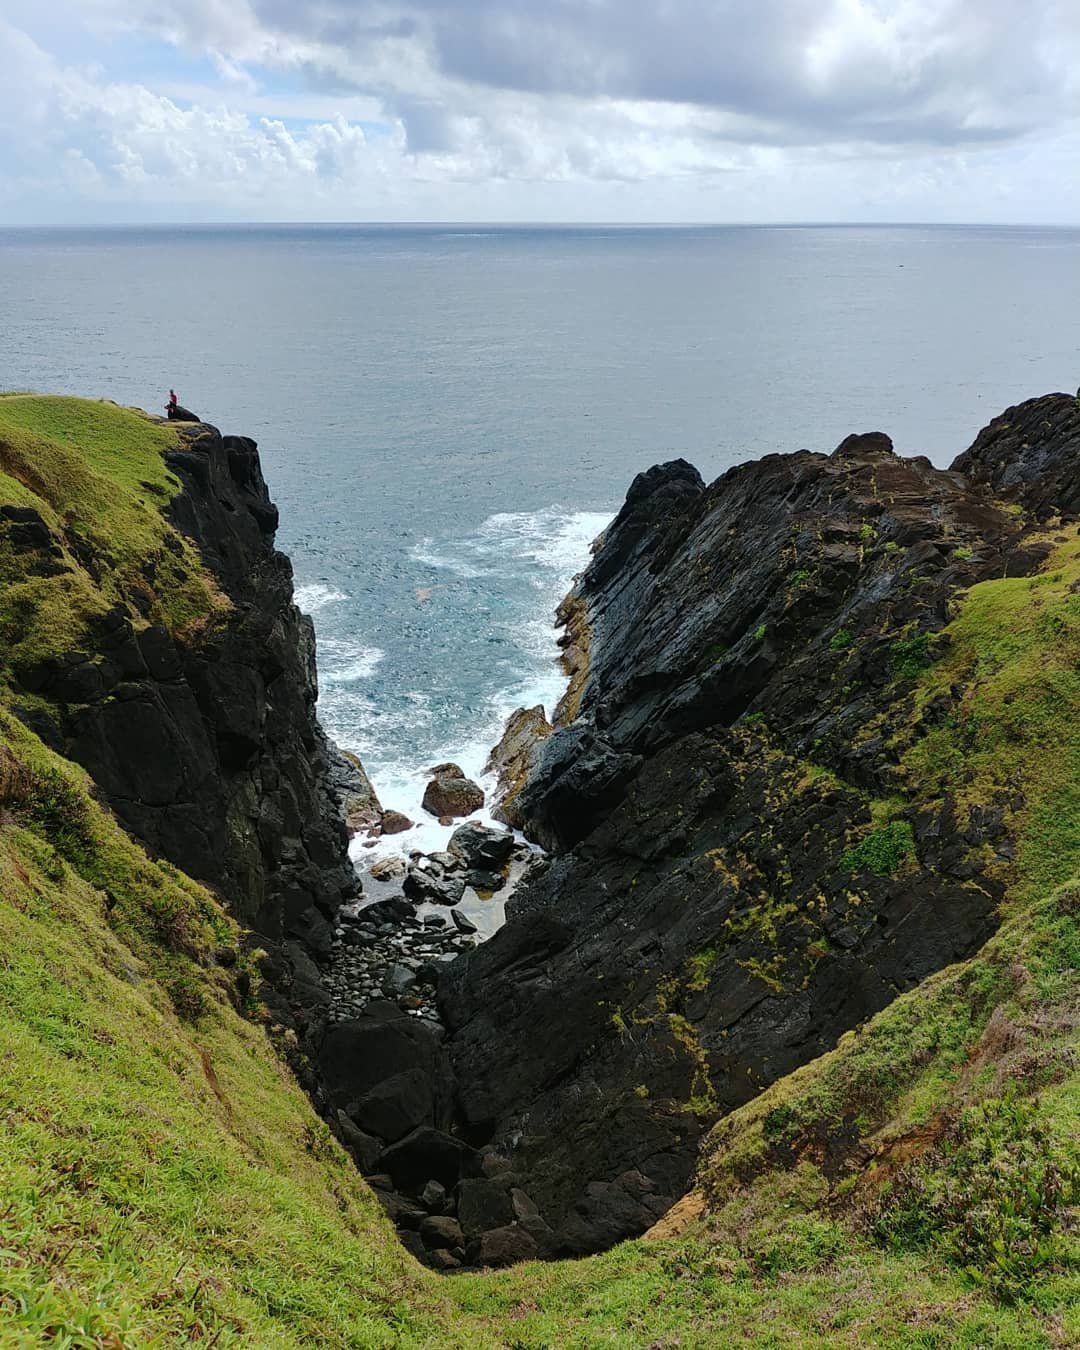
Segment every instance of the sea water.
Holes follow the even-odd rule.
[[[849,431],[887,430],[900,450],[946,464],[1008,403],[1080,382],[1080,231],[1012,228],[237,227],[0,231],[0,387],[70,392],[158,409],[172,385],[183,402],[226,431],[255,436],[282,520],[277,543],[294,559],[298,603],[313,615],[318,637],[321,717],[338,742],[362,755],[384,803],[424,823],[384,846],[437,848],[447,834],[420,810],[425,767],[450,758],[476,777],[511,708],[541,702],[550,711],[564,684],[556,660],[553,610],[637,471],[677,454],[694,461],[708,480],[743,459],[803,446],[827,452]]]

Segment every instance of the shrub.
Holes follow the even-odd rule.
[[[893,675],[898,679],[916,679],[922,671],[933,663],[933,657],[930,651],[930,633],[920,633],[909,637],[899,639],[892,644],[891,657]]]
[[[1058,1156],[1059,1148],[1042,1122],[1037,1099],[1024,1099],[1014,1092],[1004,1098],[987,1101],[964,1112],[926,1158],[903,1169],[873,1215],[870,1228],[880,1243],[897,1248],[937,1248],[954,1264],[1006,1302],[1025,1296],[1038,1274],[1063,1265],[1068,1259],[1061,1236],[1067,1209],[1080,1201],[1080,1169],[1070,1160]]]
[[[92,851],[93,842],[90,826],[90,806],[84,794],[60,771],[51,767],[36,769],[23,763],[5,747],[0,747],[0,807],[43,838],[63,857],[71,861],[83,860]]]
[[[868,871],[879,876],[894,875],[905,859],[914,854],[915,848],[912,827],[908,821],[895,820],[887,824],[872,830],[856,845],[845,852],[840,859],[841,867],[853,872]]]
[[[834,651],[838,651],[846,649],[850,647],[853,640],[850,631],[845,628],[840,628],[831,638],[829,644],[830,649]]]
[[[767,625],[762,622],[754,632],[754,639],[759,642],[763,640],[767,631]]]

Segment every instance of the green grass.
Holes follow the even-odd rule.
[[[61,569],[48,576],[29,576],[25,557],[0,540],[0,667],[18,667],[72,650],[92,622],[119,603],[139,627],[147,621],[132,599],[136,591],[151,621],[161,622],[179,637],[190,637],[228,607],[191,542],[168,524],[163,511],[180,486],[165,464],[164,451],[177,445],[178,430],[132,410],[81,399],[32,395],[0,396],[0,504],[34,507],[50,530]]]
[[[878,876],[890,876],[898,872],[906,861],[914,858],[915,848],[912,828],[909,822],[896,820],[870,831],[855,845],[843,854],[840,860],[841,867],[853,872],[870,872]]]
[[[904,792],[870,805],[871,827],[852,853],[876,837],[907,847],[900,810],[953,792],[959,816],[1004,790],[1022,798],[1012,817],[1019,844],[1000,930],[978,955],[923,982],[818,1058],[724,1119],[711,1133],[685,1223],[669,1222],[669,1237],[623,1244],[600,1257],[440,1279],[405,1255],[377,1202],[311,1108],[259,1020],[240,932],[212,895],[170,865],[149,859],[93,797],[85,774],[47,749],[0,704],[0,1347],[112,1350],[176,1346],[567,1350],[716,1347],[1059,1347],[1080,1342],[1076,1233],[1063,1219],[1080,1120],[1076,1067],[1080,910],[1078,815],[1078,664],[1076,596],[1080,546],[1062,548],[1044,576],[975,586],[951,624],[941,659],[914,674],[913,716],[946,693],[956,706],[902,751]],[[35,505],[60,539],[70,511],[95,552],[115,559],[117,572],[94,579],[63,545],[72,578],[42,578],[20,640],[24,653],[66,648],[100,607],[123,602],[145,563],[176,547],[159,507],[175,489],[160,457],[174,431],[111,405],[0,396],[0,501]],[[154,612],[179,631],[220,604],[195,558],[187,581],[157,589]],[[688,962],[683,983],[699,994],[714,976],[715,947]],[[767,931],[784,917],[770,901],[737,921]],[[830,773],[810,765],[790,790],[807,791]],[[953,1203],[962,1186],[980,1199],[974,1207]],[[669,1008],[676,1034],[693,1029]]]

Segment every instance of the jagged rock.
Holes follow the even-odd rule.
[[[459,911],[455,909],[451,913],[451,917],[454,924],[458,931],[466,935],[475,934],[478,930],[475,924]]]
[[[587,1251],[644,1229],[689,1180],[701,1131],[934,971],[971,953],[992,931],[1001,888],[972,841],[1000,828],[993,814],[942,828],[942,843],[924,844],[920,825],[905,866],[889,877],[844,862],[853,842],[874,829],[865,800],[895,794],[897,746],[914,735],[910,681],[935,656],[951,598],[974,582],[1035,566],[1022,520],[955,473],[894,453],[886,436],[872,432],[846,440],[830,456],[803,451],[739,465],[709,487],[681,460],[641,474],[560,612],[575,652],[572,685],[514,800],[524,832],[553,851],[514,891],[503,929],[440,975],[438,997],[458,1078],[462,1125],[498,1138],[515,1134],[514,1175],[567,1250]],[[1062,503],[1076,478],[1071,409],[1055,398],[1045,409]],[[1039,463],[1034,408],[1025,413],[1020,465]],[[980,461],[990,487],[1006,472],[988,450]],[[637,1194],[623,1182],[634,1172],[651,1178],[651,1190]],[[1007,811],[993,847],[1009,844]]]
[[[377,830],[383,821],[383,811],[376,792],[359,758],[353,753],[337,749],[330,757],[329,778],[331,789],[340,804],[348,835]]]
[[[391,835],[401,833],[413,828],[414,822],[407,816],[395,810],[384,811],[381,820],[381,831],[383,835]]]
[[[453,906],[459,903],[464,894],[465,884],[463,878],[437,875],[417,867],[412,867],[409,872],[403,885],[406,894],[419,902],[425,902],[448,906]]]
[[[419,1229],[421,1239],[427,1249],[450,1249],[464,1246],[464,1236],[460,1225],[457,1220],[449,1216],[439,1215],[430,1215],[420,1222]]]
[[[491,752],[484,771],[496,775],[496,788],[492,814],[497,819],[516,827],[520,826],[520,817],[516,807],[516,797],[535,764],[540,742],[551,733],[552,728],[546,717],[544,708],[539,705],[528,709],[519,708],[510,715],[501,739]]]
[[[514,846],[514,836],[510,831],[497,830],[475,823],[469,823],[456,828],[448,843],[448,853],[460,859],[466,869],[499,872],[509,862]]]
[[[201,418],[196,414],[179,404],[169,404],[167,407],[167,416],[168,420],[195,423],[201,422]]]
[[[435,1180],[429,1180],[421,1190],[420,1197],[421,1202],[428,1211],[434,1214],[444,1213],[448,1198],[446,1188],[439,1182]],[[450,1243],[451,1246],[461,1245],[458,1243]]]
[[[483,807],[485,799],[483,790],[475,783],[465,777],[443,773],[432,778],[427,784],[422,801],[423,808],[432,815],[441,818],[455,818],[467,816]]]
[[[1056,394],[1030,400],[1008,409],[981,431],[973,444],[954,461],[951,468],[1000,498],[1020,504],[1042,522],[1057,514],[1072,517],[1080,516],[1080,477],[1075,470],[1080,454],[1080,398],[1068,394]]]

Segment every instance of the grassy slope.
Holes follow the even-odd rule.
[[[57,541],[64,570],[50,576],[27,576],[25,558],[0,546],[0,662],[4,667],[70,651],[89,620],[103,614],[118,602],[128,608],[133,586],[149,601],[149,617],[177,633],[191,632],[227,606],[190,542],[166,522],[161,510],[180,487],[164,463],[163,452],[177,444],[177,430],[133,410],[81,399],[27,395],[0,395],[0,503],[37,509]],[[79,553],[90,550],[101,566],[96,578],[79,563]]]
[[[1075,1004],[1079,945],[1075,888],[1051,889],[1077,872],[1073,815],[1064,814],[1079,730],[1057,717],[1058,764],[1048,764],[1045,714],[1054,697],[1075,699],[1077,619],[1068,587],[1080,569],[1076,553],[1054,560],[1059,580],[979,586],[954,624],[950,655],[922,678],[919,699],[960,680],[968,690],[954,725],[908,752],[913,782],[962,753],[973,801],[1006,761],[1027,791],[1019,871],[1004,928],[976,959],[939,975],[717,1128],[701,1178],[712,1215],[676,1239],[626,1244],[598,1258],[440,1281],[401,1251],[377,1204],[279,1062],[261,1029],[246,1017],[236,929],[211,896],[171,867],[149,861],[90,797],[84,774],[49,753],[11,717],[0,714],[0,1346],[158,1346],[162,1345],[519,1347],[764,1346],[1064,1346],[1080,1338],[1067,1250],[1056,1251],[1010,1305],[940,1243],[903,1241],[880,1218],[880,1195],[901,1164],[934,1169],[936,1127],[962,1103],[1005,1095],[1010,1078],[1036,1097],[1056,1153],[1076,1131]],[[138,483],[157,480],[164,429],[109,408],[133,433],[116,456],[115,427],[88,434],[87,471],[116,484],[131,566],[162,537],[151,499],[139,502]],[[49,443],[35,442],[39,473],[69,464],[56,454],[103,405],[23,399],[18,420],[50,427]],[[0,454],[10,463],[12,399],[0,399]],[[840,1163],[823,1167],[826,1147],[843,1138]]]

